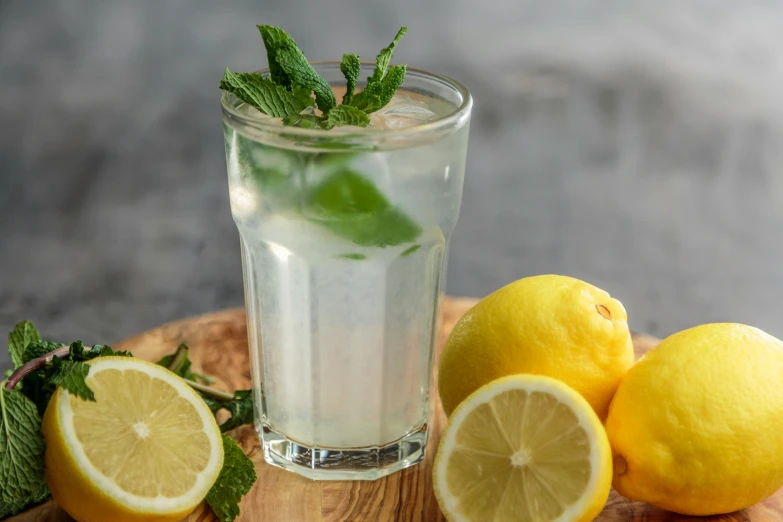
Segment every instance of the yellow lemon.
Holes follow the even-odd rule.
[[[46,478],[55,501],[79,522],[138,522],[180,521],[201,502],[217,478],[223,463],[223,449],[220,431],[212,414],[204,401],[175,374],[157,365],[129,357],[104,357],[91,360],[87,382],[95,396],[96,402],[80,400],[59,387],[52,397],[44,416],[42,428],[46,444]]]
[[[614,487],[622,496],[650,503],[664,509],[688,515],[706,515],[731,512],[750,506],[769,496],[783,485],[783,343],[758,329],[740,324],[723,323],[703,325],[680,332],[665,339],[634,366],[620,384],[610,409],[606,427],[614,455]]]
[[[621,303],[604,291],[577,279],[556,275],[540,275],[519,280],[500,289],[483,299],[458,322],[446,342],[440,363],[438,389],[447,416],[471,393],[490,381],[506,375],[525,373],[549,376],[563,381],[584,396],[602,420],[605,416],[611,399],[621,379],[633,363],[634,353],[625,310]]]
[[[476,391],[455,410],[444,433],[434,467],[434,490],[442,511],[450,522],[549,522],[591,521],[601,511],[608,497],[612,476],[611,452],[604,429],[591,407],[580,395],[560,381],[543,376],[517,375],[496,380]]]

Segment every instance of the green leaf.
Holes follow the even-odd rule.
[[[305,214],[309,220],[360,246],[379,247],[393,246],[414,241],[422,232],[421,227],[400,209],[392,205],[371,181],[350,169],[343,169],[336,172],[309,194]]]
[[[258,25],[267,54],[270,72],[270,78],[275,83],[286,88],[291,87],[291,80],[278,62],[276,56],[277,50],[286,45],[297,44],[287,33],[277,26],[267,25]]]
[[[113,350],[110,346],[106,345],[94,345],[86,354],[87,360],[93,359],[97,357],[116,356],[123,357],[132,357],[131,352],[123,350]]]
[[[367,258],[365,254],[357,253],[345,253],[347,254],[343,254],[336,256],[343,259],[354,260],[366,260],[366,257]]]
[[[303,102],[301,96],[289,91],[284,87],[276,84],[271,80],[267,79],[256,73],[233,73],[227,68],[223,79],[220,83],[220,88],[233,94],[239,99],[262,111],[271,117],[281,118],[299,113],[307,107]]]
[[[189,357],[189,349],[187,345],[183,343],[178,346],[175,353],[165,356],[155,364],[165,367],[180,377],[186,379],[193,381],[198,381],[207,384],[215,383],[213,378],[191,371],[192,363]]]
[[[47,500],[51,495],[47,485],[44,483],[37,494],[33,494],[23,501],[19,502],[13,502],[7,503],[1,500],[0,501],[0,520],[8,516],[15,515],[32,508],[37,505]]]
[[[301,114],[297,115],[291,116],[283,119],[283,124],[286,125],[310,129],[322,127],[325,120],[321,117],[311,114]]]
[[[315,100],[312,95],[312,91],[305,87],[298,86],[294,86],[292,91],[294,95],[301,104],[306,108],[310,107],[315,106]]]
[[[94,394],[87,384],[86,379],[90,369],[89,365],[83,362],[56,358],[52,360],[53,366],[53,370],[49,376],[49,381],[56,386],[61,386],[72,395],[74,395],[85,401],[95,401]]]
[[[65,345],[64,344],[51,342],[38,339],[40,340],[34,341],[27,346],[24,353],[23,359],[25,363],[44,355]]]
[[[369,125],[370,121],[368,116],[358,108],[343,104],[336,107],[329,112],[325,121],[324,128],[330,129],[338,125],[350,125],[362,127]]]
[[[359,55],[355,54],[344,54],[340,67],[341,70],[346,79],[347,85],[346,93],[344,95],[342,99],[342,104],[351,104],[360,73],[361,69],[361,63]]]
[[[0,516],[14,514],[24,509],[27,505],[40,502],[49,495],[44,476],[44,443],[41,431],[41,419],[34,404],[20,392],[6,389],[4,381],[0,386]]]
[[[243,496],[248,493],[257,479],[254,464],[232,438],[223,435],[224,461],[223,467],[215,483],[210,490],[205,499],[208,504],[220,522],[232,522],[240,513],[239,504]]]
[[[234,393],[234,401],[222,404],[222,409],[227,409],[231,414],[231,418],[220,425],[221,432],[226,432],[246,424],[253,424],[254,420],[254,402],[251,390],[241,390]]]
[[[290,78],[293,84],[306,88],[314,92],[317,107],[326,115],[330,110],[336,106],[336,99],[329,83],[317,73],[313,67],[309,64],[305,56],[292,40],[290,41],[293,42],[278,49],[276,53],[276,58],[281,67]]]
[[[24,356],[25,350],[30,343],[40,339],[38,332],[32,323],[28,321],[22,321],[15,326],[12,332],[8,333],[8,348],[14,369],[18,368],[25,363]]]
[[[393,51],[401,39],[407,32],[407,27],[403,26],[398,32],[390,45],[382,50],[376,57],[376,66],[372,76],[368,78],[368,83],[377,82],[384,78],[389,63],[393,55]]]
[[[406,65],[395,65],[390,67],[383,79],[377,82],[368,83],[365,89],[356,96],[355,103],[363,103],[365,96],[370,96],[377,97],[380,105],[367,108],[365,112],[373,112],[385,106],[392,98],[405,79],[407,69]]]
[[[351,105],[368,114],[374,112],[382,107],[383,105],[379,96],[369,93],[365,90],[357,94],[352,101]]]
[[[403,251],[400,257],[406,257],[416,252],[421,248],[421,244],[416,244]]]

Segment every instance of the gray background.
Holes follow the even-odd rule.
[[[462,215],[451,247],[448,292],[479,297],[518,277],[545,272],[567,273],[600,285],[625,302],[633,328],[663,335],[701,322],[729,320],[751,323],[782,337],[780,295],[783,284],[781,256],[781,120],[783,6],[778,2],[624,0],[620,1],[421,0],[251,1],[0,1],[0,333],[24,318],[34,320],[49,339],[107,343],[172,319],[243,303],[238,239],[229,212],[217,84],[223,69],[252,70],[266,65],[255,23],[276,23],[290,31],[311,59],[338,59],[343,52],[358,52],[370,60],[403,23],[410,27],[395,60],[453,76],[467,85],[476,97]]]

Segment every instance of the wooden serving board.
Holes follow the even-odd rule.
[[[374,482],[359,481],[315,482],[266,464],[256,433],[249,425],[236,430],[233,435],[256,464],[258,480],[250,493],[243,500],[239,522],[445,522],[433,495],[431,478],[433,458],[446,422],[434,381],[430,416],[432,429],[425,462]],[[237,308],[168,323],[114,345],[116,349],[130,350],[138,357],[154,361],[171,352],[182,342],[189,344],[195,370],[218,378],[217,386],[226,390],[247,389],[251,386],[245,310]],[[700,520],[730,522],[783,522],[783,489],[761,504],[732,514],[701,518],[683,516],[663,511],[646,504],[627,500],[613,491],[603,512],[596,520],[600,522],[636,521],[641,522],[667,522]],[[9,520],[16,522],[63,522],[73,520],[51,501]],[[443,339],[447,336],[456,322],[477,300],[467,298],[447,298],[444,306]],[[658,341],[650,336],[634,335],[634,345],[637,358],[655,345]],[[190,522],[211,522],[217,519],[203,503],[185,521]]]

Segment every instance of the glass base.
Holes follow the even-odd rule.
[[[426,423],[420,429],[409,433],[400,439],[381,447],[349,448],[318,448],[302,445],[289,439],[265,426],[257,430],[261,439],[266,462],[314,480],[375,480],[419,463],[424,460],[428,432]]]

